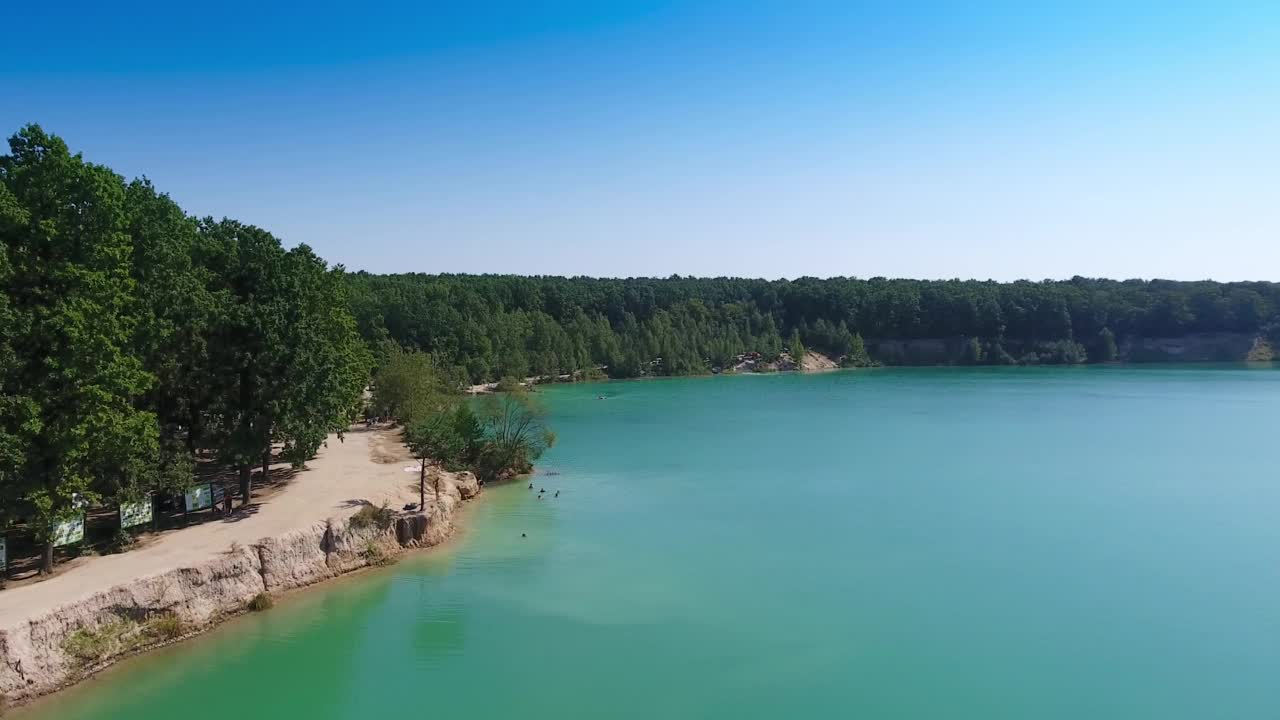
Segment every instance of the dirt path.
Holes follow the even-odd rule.
[[[201,563],[227,550],[234,543],[247,546],[264,537],[274,536],[330,518],[346,518],[366,502],[381,504],[386,501],[393,509],[417,500],[418,474],[405,472],[405,468],[416,463],[400,444],[397,431],[358,428],[346,433],[344,442],[333,436],[306,469],[289,479],[282,488],[227,519],[208,522],[189,528],[165,532],[140,548],[122,554],[80,558],[59,569],[52,578],[0,591],[0,625],[86,597],[99,591],[143,577]]]

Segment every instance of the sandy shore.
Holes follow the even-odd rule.
[[[249,546],[262,538],[275,536],[328,519],[346,519],[365,502],[388,503],[393,509],[418,500],[418,474],[405,472],[405,467],[416,464],[400,442],[398,430],[358,428],[346,433],[343,442],[331,435],[327,446],[301,471],[246,512],[238,512],[230,518],[165,533],[137,549],[121,554],[80,558],[60,568],[53,578],[0,590],[0,627],[82,599],[111,587],[183,567],[191,567],[215,559],[234,544]]]

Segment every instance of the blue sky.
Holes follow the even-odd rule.
[[[331,261],[370,271],[497,272],[552,274],[1034,278],[1089,276],[1280,280],[1280,4],[1273,2],[633,2],[322,3],[276,8],[267,3],[29,3],[9,13],[0,55],[0,127],[7,133],[32,120],[126,176],[147,175],[193,214],[235,217],[270,229],[290,245],[305,241]]]

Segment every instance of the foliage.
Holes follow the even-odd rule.
[[[403,351],[397,345],[387,349],[385,362],[374,375],[373,381],[372,412],[377,415],[394,418],[408,425],[417,418],[441,409],[451,402],[450,396],[457,394],[457,386],[451,387],[445,373],[438,367],[430,354],[417,351]]]
[[[500,378],[573,374],[602,366],[610,377],[702,373],[714,367],[731,367],[739,354],[759,351],[766,361],[778,357],[785,337],[798,337],[807,348],[824,352],[851,367],[895,360],[874,352],[881,340],[981,338],[985,364],[1011,363],[1017,356],[1040,362],[1047,349],[1051,361],[1105,361],[1108,353],[1095,341],[1106,328],[1113,336],[1169,337],[1199,332],[1257,332],[1280,313],[1280,284],[1264,282],[1216,283],[1075,278],[1065,281],[935,281],[841,278],[767,281],[729,278],[620,279],[355,273],[348,276],[353,315],[370,344],[390,339],[405,347],[431,353],[439,365],[459,368],[473,383]],[[1083,354],[1075,347],[1054,347],[1060,340],[1088,346]],[[901,358],[905,362],[940,362],[933,358]]]
[[[0,450],[12,464],[7,463],[2,488],[4,510],[32,517],[38,538],[46,540],[56,523],[74,513],[73,498],[98,498],[109,480],[119,482],[128,469],[159,451],[156,415],[134,404],[154,382],[133,349],[138,322],[134,281],[130,275],[131,241],[126,220],[126,194],[123,180],[109,170],[72,155],[61,140],[29,125],[9,140],[10,154],[0,158],[0,243],[5,248],[4,277],[7,322],[0,396]],[[47,547],[44,570],[50,569],[52,553]]]
[[[850,336],[848,345],[842,360],[842,365],[846,367],[870,367],[875,365],[876,363],[870,356],[866,348],[864,340],[860,334],[855,333]]]
[[[1097,359],[1101,362],[1110,362],[1115,360],[1118,356],[1118,352],[1114,334],[1109,328],[1103,327],[1098,334],[1097,347],[1098,345]]]
[[[81,627],[68,634],[62,644],[62,650],[84,669],[111,657],[135,651],[157,643],[176,639],[182,635],[184,628],[179,618],[168,613],[150,618],[141,623],[125,618],[116,619],[94,627]]]
[[[969,339],[965,346],[965,348],[963,360],[964,364],[975,365],[982,364],[985,359],[985,352],[981,340],[975,337]]]
[[[357,331],[343,269],[330,268],[303,244],[288,251],[268,232],[229,219],[196,221],[144,179],[127,183],[115,173],[72,154],[62,140],[31,124],[9,139],[9,152],[0,161],[0,385],[0,523],[23,517],[39,539],[46,541],[55,523],[74,515],[80,502],[134,500],[153,492],[177,492],[191,484],[195,453],[203,450],[240,469],[242,498],[248,498],[249,466],[268,460],[274,442],[283,446],[284,457],[298,465],[314,454],[329,432],[345,428],[355,416],[374,356]],[[46,543],[44,570],[51,569],[52,548]]]
[[[406,443],[417,459],[437,459],[448,469],[464,469],[478,457],[484,436],[484,429],[479,419],[467,404],[459,404],[451,409],[446,408],[416,419],[406,427],[405,434]]]
[[[788,350],[793,360],[798,366],[802,363],[807,351],[801,339],[799,330],[798,328],[793,330],[788,346]]]
[[[259,612],[271,609],[274,605],[273,597],[268,593],[264,591],[257,594],[247,603],[247,609],[252,612]]]
[[[554,444],[556,438],[546,422],[547,410],[526,391],[505,393],[484,398],[477,414],[484,431],[484,442],[477,457],[476,472],[484,482],[507,475],[529,472],[532,463]]]
[[[394,563],[394,558],[385,551],[383,547],[371,540],[366,543],[364,551],[362,553],[371,566],[384,566]]]
[[[144,635],[154,642],[173,640],[181,637],[185,629],[180,618],[174,615],[164,615],[150,620],[143,626]]]
[[[354,529],[366,529],[372,527],[376,527],[383,530],[390,528],[394,520],[394,512],[385,503],[381,506],[364,505],[350,518],[349,525]]]
[[[82,665],[92,665],[114,653],[122,636],[133,629],[133,623],[123,620],[119,620],[94,628],[78,628],[67,636],[62,643],[63,651]]]
[[[126,529],[120,528],[114,535],[108,545],[107,550],[108,553],[118,553],[125,552],[136,544],[136,539]]]

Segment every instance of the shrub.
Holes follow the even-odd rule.
[[[126,551],[136,544],[136,539],[126,530],[121,527],[115,534],[107,546],[108,553],[121,553]]]
[[[172,614],[150,619],[143,627],[143,633],[148,641],[156,642],[176,639],[182,635],[184,630],[181,620]]]
[[[384,566],[393,563],[393,557],[387,554],[380,545],[372,541],[366,543],[363,554],[371,566]]]
[[[98,660],[106,654],[106,646],[103,636],[95,631],[84,628],[79,628],[72,633],[63,641],[63,650],[82,664],[89,664]]]
[[[394,521],[394,512],[385,503],[381,506],[365,505],[352,516],[349,522],[350,527],[357,529],[365,529],[375,526],[383,530],[389,529]]]
[[[251,599],[247,605],[247,609],[254,612],[264,611],[272,608],[274,604],[272,596],[266,592],[260,592]]]
[[[64,651],[83,666],[95,664],[109,655],[118,646],[120,639],[132,629],[133,624],[127,621],[122,620],[108,623],[96,628],[79,628],[66,637],[62,645]]]
[[[509,376],[505,376],[500,379],[496,385],[495,390],[500,393],[511,392],[517,392],[522,390],[523,386],[520,381],[513,377]]]

